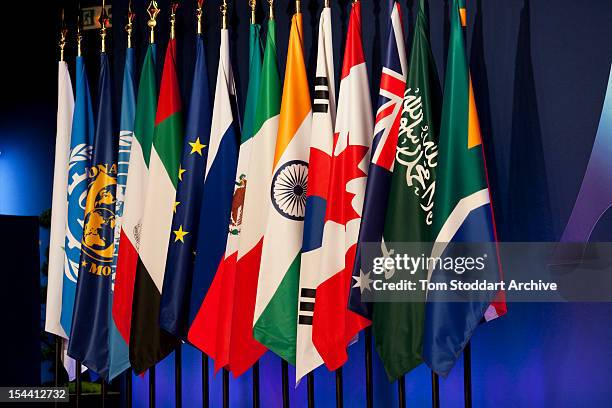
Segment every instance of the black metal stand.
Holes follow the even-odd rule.
[[[80,403],[81,389],[81,382],[82,380],[81,375],[82,367],[81,362],[80,360],[76,360],[75,368],[76,370],[76,374],[75,372],[76,378],[75,377],[76,381],[75,387],[76,391],[75,406],[78,408]]]
[[[257,362],[253,365],[252,370],[252,375],[253,387],[252,391],[253,393],[253,397],[252,404],[253,408],[259,408],[260,404],[259,385],[260,381],[259,380],[259,362]]]
[[[204,353],[202,353],[202,395],[203,405],[202,403],[203,408],[209,408],[209,361],[208,356]]]
[[[229,408],[229,400],[230,396],[229,391],[229,372],[227,369],[223,369],[223,407],[225,408]]]
[[[107,385],[106,383],[102,378],[101,383],[101,394],[100,392],[101,398],[101,404],[102,408],[105,408],[106,404],[107,394]]]
[[[471,373],[471,344],[469,341],[463,351],[464,365],[464,404],[465,408],[472,408],[472,396]]]
[[[366,408],[373,408],[373,391],[372,368],[372,335],[371,328],[369,327],[365,329],[365,359],[366,381]]]
[[[285,360],[281,359],[282,379],[282,393],[283,407],[285,408],[289,408],[290,404],[289,395],[289,387],[288,382],[289,384],[288,375],[288,364]]]
[[[397,380],[398,384],[398,398],[399,406],[400,408],[404,408],[406,406],[405,383],[405,376],[403,375]]]
[[[179,344],[175,351],[175,408],[182,408],[182,344]]]
[[[155,397],[156,399],[155,386],[155,366],[154,366],[150,368],[149,369],[149,407],[151,408],[155,408],[155,402],[156,404]]]
[[[315,373],[311,372],[307,374],[307,392],[308,404],[308,408],[314,408],[315,404],[315,386],[314,382],[315,382],[314,374]]]
[[[438,408],[440,407],[439,386],[439,379],[438,374],[432,371],[431,373],[432,387],[432,407],[434,408]]]
[[[125,403],[127,408],[131,408],[132,406],[132,369],[130,368],[125,372],[126,378],[126,399]]]
[[[338,408],[342,408],[343,406],[343,376],[342,367],[341,367],[335,370],[336,377],[336,407]]]

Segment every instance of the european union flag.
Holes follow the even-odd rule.
[[[198,34],[196,42],[196,60],[192,88],[192,93],[188,111],[185,137],[176,196],[172,226],[172,231],[185,231],[181,240],[176,241],[174,233],[170,238],[160,309],[160,327],[179,338],[186,338],[188,328],[199,307],[199,302],[193,314],[189,313],[194,256],[198,234],[199,217],[211,126],[211,108],[205,52],[202,35]]]
[[[99,97],[93,156],[88,174],[88,191],[86,201],[83,236],[81,246],[81,256],[68,354],[107,380],[109,372],[109,347],[108,349],[111,285],[114,251],[114,234],[117,174],[116,149],[118,141],[112,125],[112,102],[110,69],[107,55],[102,52],[99,82]]]

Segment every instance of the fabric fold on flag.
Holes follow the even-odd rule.
[[[311,136],[309,158],[309,174],[306,201],[299,287],[299,301],[297,325],[296,382],[322,364],[324,363],[312,342],[312,320],[316,288],[319,284],[321,258],[322,252],[321,248],[330,176],[331,159],[334,137],[334,128],[336,112],[335,82],[333,56],[333,46],[331,24],[331,8],[325,7],[320,14],[316,74],[315,78]]]
[[[214,359],[215,371],[228,366],[230,362],[230,345],[235,296],[234,292],[236,281],[236,267],[238,244],[243,226],[243,210],[244,200],[249,178],[248,169],[252,146],[253,128],[256,98],[258,93],[262,62],[262,51],[260,35],[260,25],[250,24],[249,80],[243,129],[242,129],[230,215],[226,232],[226,245],[225,252],[217,268],[214,278],[206,296],[218,300],[214,302],[205,300],[198,314],[198,324],[212,329],[202,334],[211,340],[202,342],[209,345],[206,351],[208,355]]]
[[[440,131],[436,187],[437,191],[433,211],[435,241],[431,257],[449,256],[447,249],[450,242],[465,242],[490,243],[492,252],[496,250],[496,237],[480,129],[465,47],[465,0],[453,0],[448,55]],[[427,296],[423,342],[423,360],[437,373],[446,377],[453,366],[478,325],[481,321],[493,319],[506,313],[506,307],[502,292],[495,294],[470,291],[468,302],[463,294],[444,292],[445,297],[457,295],[459,302],[441,301],[436,299],[441,293],[432,291]],[[501,272],[498,260],[492,260],[477,278],[493,282],[499,281]],[[428,272],[432,283],[446,282],[458,276],[452,271],[432,270]]]
[[[116,264],[119,248],[122,217],[130,154],[134,130],[135,110],[135,72],[134,49],[130,47],[126,51],[126,55],[123,78],[120,123],[119,143],[117,161],[117,188],[115,214],[114,239],[114,265],[113,263],[111,306],[114,301],[114,291],[116,271]],[[129,367],[129,345],[120,334],[111,312],[111,318],[109,324],[109,348],[110,352],[109,369],[109,382]]]
[[[252,366],[267,349],[253,338],[253,320],[262,247],[269,207],[269,200],[266,194],[261,194],[269,188],[273,163],[281,100],[281,89],[277,58],[276,33],[276,23],[274,19],[269,19],[267,25],[267,34],[265,50],[252,130],[251,153],[248,168],[248,188],[245,193],[242,215],[242,226],[238,247],[230,346],[230,368],[235,376],[239,376]]]
[[[62,292],[65,258],[64,247],[65,243],[68,202],[66,198],[68,183],[69,162],[71,146],[71,138],[72,126],[75,103],[72,84],[67,63],[59,60],[58,67],[58,99],[54,170],[49,247],[47,289],[45,319],[45,330],[62,338],[62,348],[66,349],[68,335],[61,325]],[[69,379],[73,380],[75,373],[75,365],[73,360],[63,353],[62,360],[65,368],[69,375]]]
[[[309,145],[311,130],[311,105],[303,49],[302,13],[295,13],[292,18],[286,66],[286,72],[281,103],[271,182],[268,187],[269,195],[269,208],[258,279],[256,300],[253,321],[253,332],[256,340],[291,364],[295,364],[296,352],[298,287],[299,281],[300,255],[302,244],[308,170]]]
[[[176,40],[171,38],[167,47],[155,120],[155,129],[150,153],[148,183],[145,197],[142,226],[143,234],[141,238],[135,277],[132,313],[132,326],[129,345],[130,351],[130,361],[136,373],[141,373],[153,366],[169,354],[179,343],[177,339],[161,329],[159,325],[159,310],[168,250],[168,240],[170,236],[174,205],[180,169],[179,164],[183,139],[182,106],[176,70]],[[181,235],[174,231],[175,238]]]
[[[111,317],[111,309],[110,305],[112,272],[114,257],[114,234],[117,178],[117,138],[112,125],[113,113],[111,88],[112,84],[109,61],[106,53],[102,53],[100,60],[99,94],[94,146],[91,167],[88,171],[88,184],[78,277],[71,333],[68,350],[68,354],[99,375],[107,382],[109,375],[109,324]]]
[[[148,167],[155,125],[155,118],[157,106],[157,81],[155,72],[156,44],[150,44],[147,49],[140,77],[134,123],[134,134],[132,140],[121,223],[119,250],[116,263],[114,292],[112,308],[113,318],[118,330],[125,342],[129,345],[130,341],[134,284],[139,247],[142,234],[142,222],[148,174]]]
[[[238,156],[240,128],[236,105],[236,90],[230,58],[229,39],[229,29],[222,29],[219,61],[210,139],[209,156],[206,166],[205,181],[200,213],[199,231],[205,232],[198,239],[192,286],[190,316],[194,315],[188,334],[189,342],[215,359],[217,347],[215,334],[218,315],[206,311],[216,311],[221,300],[219,290],[209,291],[211,284],[224,255],[228,236],[228,227],[230,220]]]
[[[208,152],[211,124],[211,103],[203,35],[198,34],[196,38],[196,59],[194,70],[191,96],[187,118],[181,165],[182,174],[178,181],[172,225],[172,231],[184,230],[190,233],[184,235],[182,240],[175,240],[174,233],[170,237],[160,310],[160,327],[180,339],[186,339],[189,326],[191,322],[189,315],[191,287],[194,263],[194,253],[196,249],[203,185]]]

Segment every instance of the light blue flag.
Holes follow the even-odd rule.
[[[67,335],[71,332],[71,326],[81,251],[81,243],[83,232],[85,202],[87,191],[87,173],[90,163],[94,133],[94,116],[84,60],[83,56],[76,56],[76,98],[73,119],[69,163],[67,198],[68,204],[66,227],[64,276],[62,286],[62,305],[60,323]]]
[[[134,129],[136,96],[135,87],[135,76],[134,49],[129,47],[126,51],[126,57],[124,71],[121,107],[120,134],[118,153],[118,163],[115,224],[113,275],[112,279],[113,283],[111,297],[114,292],[115,269],[119,248],[121,224],[131,148]],[[109,381],[117,376],[130,366],[129,359],[129,346],[120,334],[112,317],[109,326]],[[112,297],[110,303],[112,308]]]

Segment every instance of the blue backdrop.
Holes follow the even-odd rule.
[[[558,240],[569,216],[585,170],[599,120],[612,54],[612,2],[606,0],[574,1],[520,0],[468,0],[468,35],[473,79],[483,132],[500,238],[507,241]],[[612,329],[608,323],[612,304],[511,304],[507,316],[479,328],[473,340],[473,375],[474,407],[544,407],[607,406],[612,398],[608,377],[609,363],[612,359]],[[6,96],[0,100],[0,214],[37,215],[42,209],[50,207],[56,100],[57,18],[40,21],[40,29],[19,30],[20,41],[8,41],[3,81]],[[387,0],[362,0],[364,43],[373,101],[376,96],[388,13]],[[246,0],[230,2],[232,51],[240,102],[243,107],[247,84],[248,8]],[[184,96],[188,97],[194,53],[194,0],[185,0],[179,9],[177,33],[180,80]],[[431,41],[440,79],[444,76],[450,0],[430,0]],[[350,348],[350,359],[345,370],[345,406],[364,406],[363,341]],[[183,399],[185,406],[201,406],[200,354],[188,345],[183,348]],[[205,34],[211,86],[214,90],[219,38],[219,0],[205,1]],[[311,78],[315,67],[317,23],[323,0],[303,0],[305,53]],[[269,353],[262,359],[262,406],[280,406],[280,361]],[[111,37],[116,89],[120,87],[125,41],[123,30],[127,0],[113,1],[115,19]],[[430,405],[430,372],[421,366],[407,376],[408,403],[415,407]],[[339,72],[350,4],[349,0],[332,0],[335,64]],[[158,406],[174,406],[174,364],[172,355],[157,370]],[[276,1],[279,58],[283,75],[293,1]],[[462,405],[462,361],[447,378],[441,382],[442,405],[451,407]],[[375,359],[375,396],[378,406],[396,405],[396,384],[389,384],[379,362]],[[316,371],[317,407],[334,406],[334,377],[323,368]],[[250,373],[230,383],[232,406],[248,406],[251,400]],[[86,50],[91,84],[97,83],[98,34],[86,33]],[[133,0],[137,15],[137,56],[142,60],[146,44],[144,0]],[[162,0],[158,36],[160,69],[166,43],[168,26],[168,0]],[[612,214],[606,214],[597,227],[593,240],[612,241]],[[147,406],[147,377],[134,379],[134,406]],[[405,26],[410,32],[416,0],[401,0]],[[292,406],[306,406],[305,383],[290,391]],[[217,375],[211,385],[211,404],[219,406],[221,399],[221,375]],[[4,15],[15,16],[30,12],[19,2],[10,2]],[[37,5],[41,16],[59,15],[57,4]],[[67,16],[73,23],[76,2],[68,1]],[[74,56],[74,29],[71,33],[69,56]],[[23,66],[36,66],[36,74],[29,74]],[[84,7],[94,2],[82,1]]]

